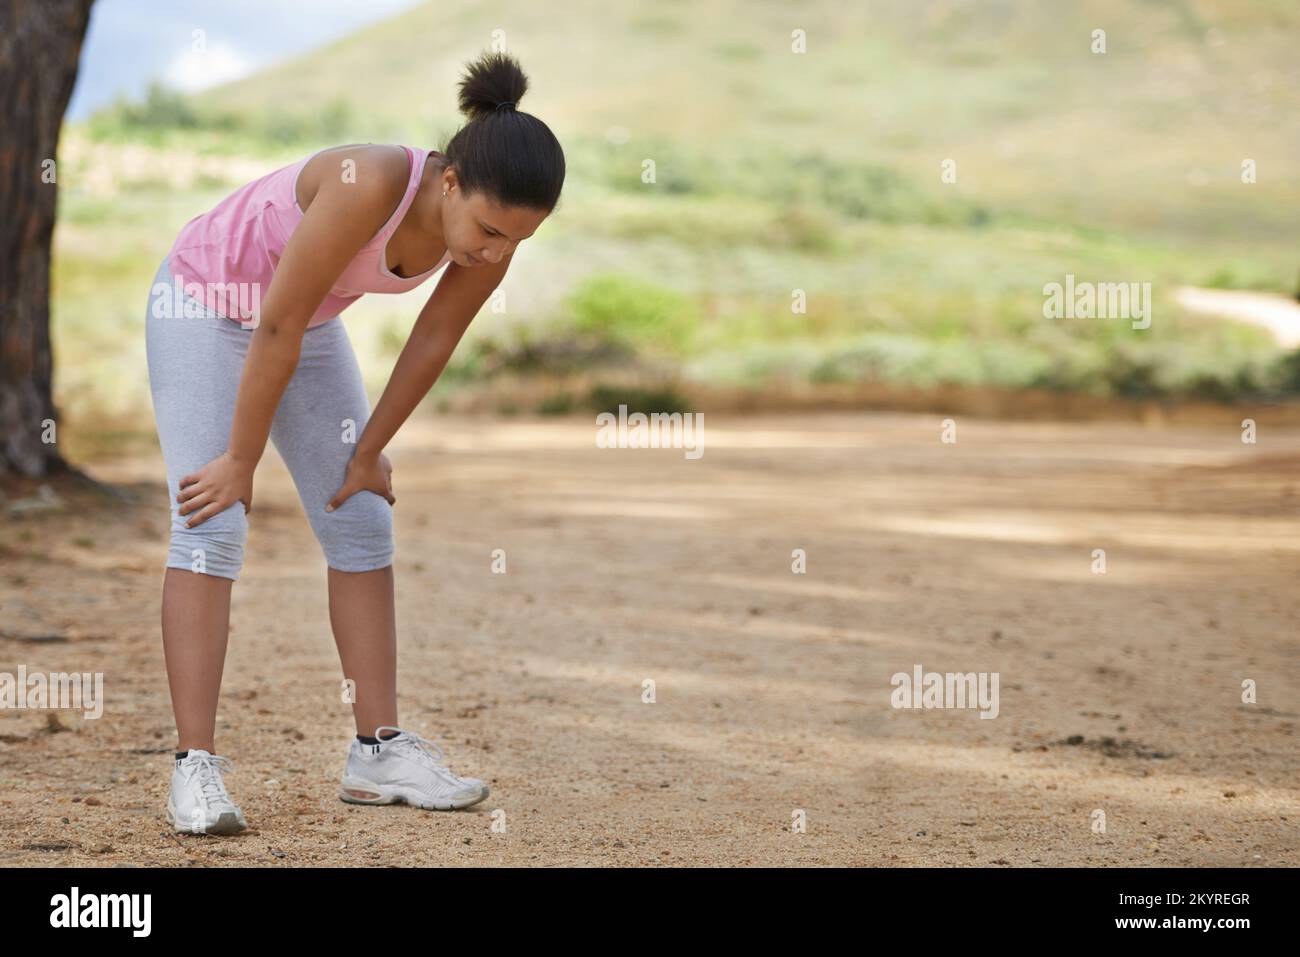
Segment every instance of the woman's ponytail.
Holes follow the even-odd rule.
[[[472,120],[495,115],[503,104],[513,104],[516,109],[528,87],[528,80],[516,60],[504,53],[485,53],[477,60],[468,65],[465,77],[460,81],[459,102],[460,111]]]
[[[468,194],[482,192],[504,206],[521,206],[550,213],[558,202],[565,175],[564,154],[557,139],[543,121],[517,108],[530,83],[519,64],[510,54],[488,52],[468,64],[459,86],[459,109],[470,121],[452,137],[444,152],[450,164],[455,167],[461,188]]]

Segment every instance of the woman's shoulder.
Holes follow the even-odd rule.
[[[297,200],[304,213],[321,187],[328,182],[357,187],[358,197],[381,203],[390,201],[399,202],[404,194],[410,178],[410,161],[406,149],[398,144],[380,144],[366,143],[324,148],[307,159],[297,179]]]

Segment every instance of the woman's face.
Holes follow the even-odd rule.
[[[514,251],[519,242],[530,237],[546,217],[546,213],[524,207],[509,207],[498,205],[481,192],[466,196],[459,184],[454,170],[446,169],[442,176],[442,186],[447,195],[440,195],[442,233],[453,261],[463,266],[472,267],[497,262]]]

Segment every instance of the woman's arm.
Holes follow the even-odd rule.
[[[511,256],[506,254],[499,262],[467,267],[452,262],[421,312],[395,365],[385,389],[360,436],[343,485],[326,507],[332,511],[358,491],[371,490],[394,502],[388,478],[389,468],[381,455],[384,448],[438,379],[467,328],[507,272]]]
[[[345,182],[341,176],[324,175],[303,216],[290,237],[266,293],[242,371],[227,452],[180,480],[180,514],[198,511],[185,525],[192,528],[240,500],[251,511],[253,472],[264,451],[278,403],[297,366],[304,330],[342,271],[361,248],[380,230],[400,201],[406,179],[394,177],[392,159],[374,152],[372,147],[360,147],[348,157],[356,161],[356,181]]]

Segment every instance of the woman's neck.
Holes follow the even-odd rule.
[[[431,152],[427,156],[420,184],[409,211],[394,234],[398,248],[403,251],[403,262],[407,259],[405,249],[445,248],[446,244],[442,232],[442,203],[441,176],[447,166],[442,155]]]

